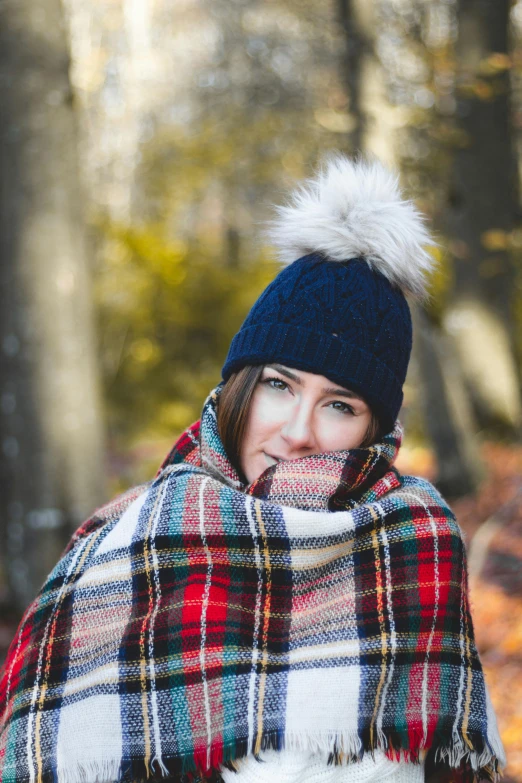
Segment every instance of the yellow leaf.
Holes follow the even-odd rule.
[[[141,363],[149,363],[158,361],[160,357],[161,353],[160,349],[150,340],[146,338],[142,338],[134,341],[131,345],[129,352],[135,360]]]
[[[491,229],[481,234],[481,243],[488,251],[496,251],[505,250],[509,247],[510,239],[510,235],[502,229]]]
[[[494,91],[492,86],[486,82],[481,80],[477,80],[473,86],[473,92],[479,99],[484,100],[488,100],[492,99],[494,95]]]
[[[490,55],[481,62],[479,68],[481,72],[491,74],[501,72],[509,69],[512,67],[513,63],[509,55],[499,52],[495,52]]]
[[[354,130],[356,124],[356,120],[354,116],[344,112],[340,112],[330,109],[319,109],[314,112],[314,118],[319,125],[330,131],[337,133],[346,133]]]

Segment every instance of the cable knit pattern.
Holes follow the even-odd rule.
[[[268,751],[260,754],[259,761],[252,756],[247,757],[239,766],[237,772],[225,769],[221,772],[224,783],[375,783],[385,781],[389,783],[424,783],[424,765],[389,760],[383,752],[376,750],[373,758],[367,754],[360,762],[340,765],[328,764],[326,755],[294,751]]]
[[[409,308],[403,293],[378,272],[372,270],[363,259],[353,259],[345,262],[327,261],[322,255],[314,254],[298,260],[280,272],[255,303],[237,335],[233,339],[223,370],[225,380],[234,372],[249,364],[255,365],[277,362],[294,368],[317,373],[361,394],[381,421],[384,431],[391,431],[402,402],[402,388],[406,375],[412,345],[412,326]]]
[[[253,307],[231,345],[223,370],[224,380],[245,366],[276,362],[324,376],[361,394],[378,417],[383,432],[391,431],[402,402],[402,388],[411,351],[412,335],[411,319],[405,293],[422,297],[426,295],[426,277],[434,261],[425,247],[431,240],[422,216],[411,202],[403,198],[397,178],[376,161],[367,163],[336,154],[316,176],[294,192],[288,205],[279,208],[270,233],[284,263],[290,263],[265,290]]]

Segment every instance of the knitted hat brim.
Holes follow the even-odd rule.
[[[317,373],[317,367],[328,366],[328,380],[361,395],[377,417],[384,433],[392,430],[402,403],[402,383],[389,367],[373,355],[352,344],[347,343],[334,334],[329,335],[291,324],[270,323],[252,325],[237,333],[232,341],[227,359],[222,371],[223,380],[227,381],[231,374],[248,365],[256,366],[275,363],[307,372]]]

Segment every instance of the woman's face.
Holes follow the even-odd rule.
[[[291,460],[324,452],[344,450],[358,447],[363,442],[372,417],[370,409],[363,399],[353,392],[329,381],[326,377],[276,364],[265,366],[253,395],[241,451],[241,466],[248,483],[252,483],[269,467],[281,460]]]

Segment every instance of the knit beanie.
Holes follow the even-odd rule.
[[[384,433],[392,429],[402,403],[404,384],[412,346],[412,323],[406,296],[425,297],[425,274],[430,270],[432,259],[424,246],[434,244],[425,227],[423,218],[413,204],[401,196],[397,177],[377,162],[354,161],[339,155],[329,159],[317,175],[293,193],[289,205],[277,208],[278,216],[271,226],[270,234],[285,267],[259,297],[232,342],[222,372],[224,381],[244,366],[278,363],[287,367],[319,374],[361,395],[377,417]]]

